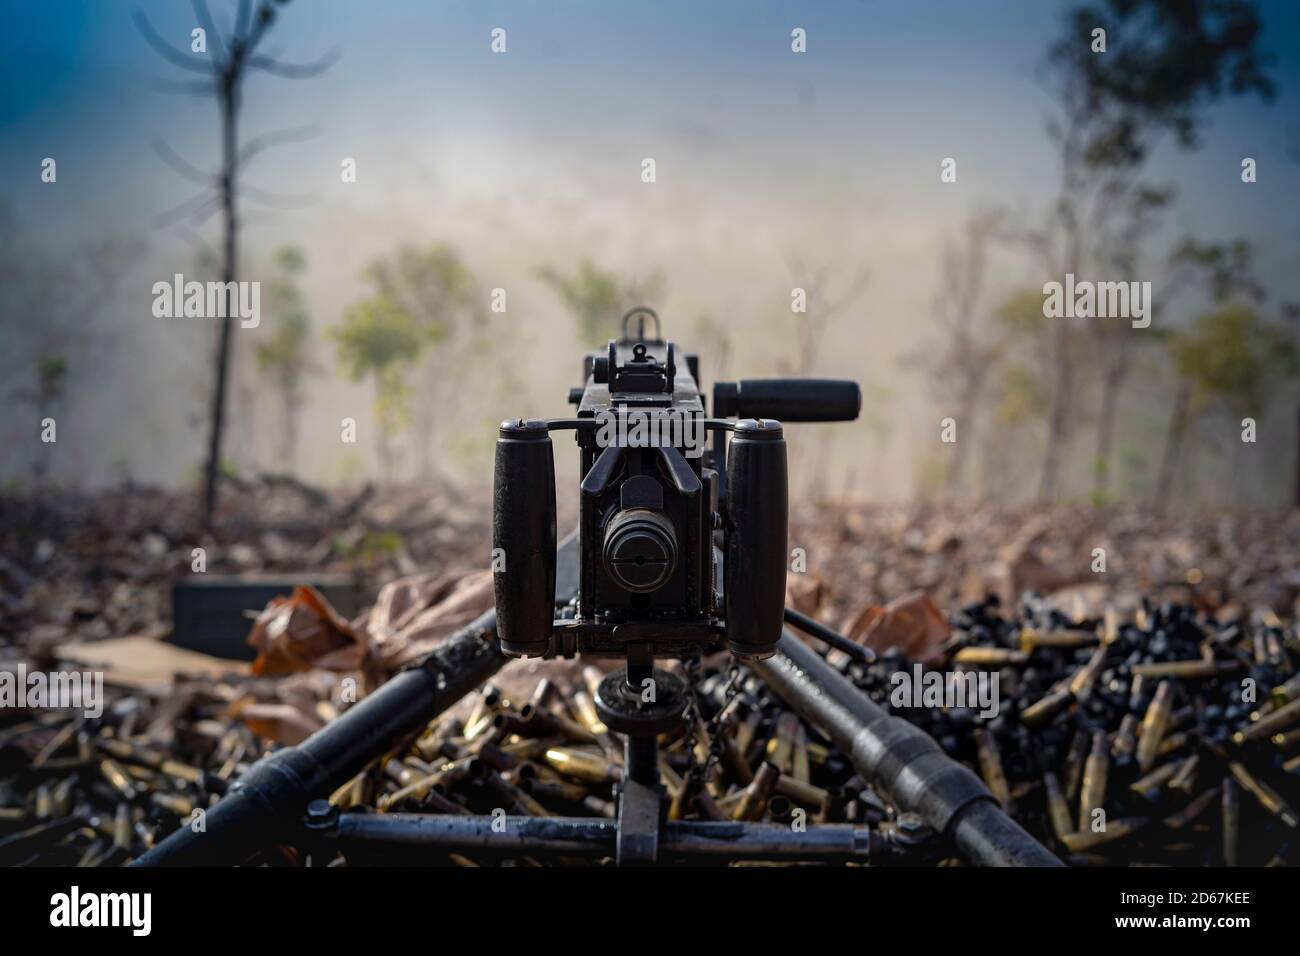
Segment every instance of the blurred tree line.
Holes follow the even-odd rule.
[[[1285,304],[1273,315],[1254,269],[1249,242],[1186,237],[1161,254],[1156,237],[1175,198],[1174,189],[1144,179],[1149,158],[1162,142],[1182,150],[1195,148],[1207,105],[1224,96],[1274,97],[1257,10],[1249,0],[1169,4],[1158,0],[1108,0],[1068,10],[1061,35],[1047,52],[1044,75],[1056,109],[1046,127],[1059,161],[1059,190],[1039,223],[1003,209],[979,210],[944,251],[935,316],[941,331],[925,362],[943,409],[959,410],[964,431],[946,456],[945,493],[1004,496],[1026,484],[1021,464],[1038,454],[1037,498],[1088,491],[1096,504],[1112,500],[1116,459],[1126,428],[1137,432],[1147,400],[1130,394],[1131,376],[1140,370],[1145,387],[1162,378],[1174,380],[1158,467],[1141,449],[1131,464],[1146,477],[1145,497],[1158,508],[1195,482],[1188,440],[1199,423],[1213,421],[1213,444],[1236,462],[1245,453],[1244,420],[1280,414],[1275,396],[1297,373],[1294,307]],[[1027,251],[1043,281],[1127,281],[1163,277],[1152,285],[1153,323],[1144,329],[1118,318],[1046,318],[1040,289],[1014,290],[999,297],[988,290],[988,259],[1000,245]],[[1089,426],[1095,434],[1090,467],[1081,469],[1074,447]],[[985,469],[979,481],[968,478],[970,450],[983,451]],[[1235,172],[1224,172],[1223,189],[1233,188]],[[1230,502],[1241,490],[1234,486],[1221,495]]]

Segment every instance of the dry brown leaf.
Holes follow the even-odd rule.
[[[257,618],[246,642],[259,652],[252,666],[253,674],[269,676],[291,673],[317,667],[333,671],[351,671],[360,667],[365,656],[366,645],[358,640],[351,627],[333,608],[320,592],[310,586],[298,586],[289,598],[274,598]]]
[[[787,574],[785,604],[804,614],[815,617],[820,610],[825,592],[824,585],[820,579],[810,574]]]
[[[290,746],[297,745],[309,737],[324,725],[317,715],[291,703],[260,703],[250,697],[235,702],[229,709],[229,715],[240,720],[261,737]]]
[[[909,659],[927,663],[938,659],[940,647],[950,634],[948,622],[933,600],[924,591],[914,591],[890,602],[886,606],[873,605],[863,610],[845,629],[849,638],[878,652],[897,647]]]
[[[382,589],[374,607],[353,622],[352,630],[367,649],[365,668],[368,687],[380,683],[394,671],[416,659],[491,608],[494,603],[492,574],[488,570],[467,574],[417,575],[391,582]]]

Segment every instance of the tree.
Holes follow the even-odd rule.
[[[941,340],[923,356],[923,366],[946,409],[960,410],[962,439],[953,444],[951,462],[945,481],[949,495],[961,490],[968,449],[975,446],[989,382],[1004,344],[979,321],[985,310],[983,298],[989,243],[999,228],[1002,214],[992,211],[983,211],[970,216],[960,242],[949,242],[943,250],[940,291],[936,297],[935,316],[941,331]]]
[[[1039,425],[1046,426],[1052,386],[1049,368],[1050,343],[1035,333],[1042,324],[1042,295],[1040,289],[1021,289],[1005,295],[993,310],[993,339],[997,344],[997,375],[987,384],[990,419],[998,426],[987,431],[987,440],[983,443],[984,459],[980,484],[982,497],[994,488],[1001,498],[1020,491],[1024,470],[1016,465],[1031,453],[1025,448],[1028,435],[1031,448],[1039,442]],[[1086,334],[1076,328],[1070,330],[1068,346],[1075,353],[1087,346]]]
[[[1158,0],[1104,0],[1075,7],[1068,15],[1062,35],[1048,50],[1046,79],[1056,102],[1057,114],[1048,122],[1048,133],[1058,152],[1061,184],[1043,227],[1018,234],[1033,247],[1046,274],[1057,279],[1069,273],[1083,275],[1098,264],[1097,251],[1109,242],[1116,228],[1114,222],[1147,186],[1139,181],[1146,161],[1160,140],[1171,133],[1182,149],[1195,146],[1204,105],[1224,95],[1257,94],[1268,100],[1274,94],[1259,47],[1261,23],[1250,0],[1188,0],[1174,4]],[[1076,385],[1067,321],[1057,321],[1051,331],[1053,377],[1047,436],[1039,490],[1042,497],[1055,494],[1072,429]],[[1093,30],[1105,29],[1105,52],[1094,50]],[[1112,368],[1111,377],[1123,381],[1123,372]]]
[[[399,301],[392,289],[386,286],[381,265],[372,265],[366,273],[378,291],[347,308],[341,325],[329,330],[337,345],[337,359],[347,376],[355,382],[370,377],[374,385],[379,457],[384,480],[391,481],[394,462],[392,436],[410,417],[410,387],[408,378],[427,346],[441,336],[441,327],[423,322]]]
[[[790,256],[788,264],[795,287],[804,289],[807,307],[801,312],[793,312],[794,324],[794,341],[793,360],[783,360],[779,365],[784,375],[807,376],[813,372],[818,350],[830,325],[838,315],[860,298],[868,282],[869,272],[865,267],[857,269],[844,283],[839,282],[833,269],[826,267],[812,268],[798,256]]]
[[[0,400],[25,403],[37,411],[38,420],[61,411],[87,381],[92,381],[112,351],[122,346],[123,335],[101,318],[112,307],[132,264],[140,262],[147,244],[137,239],[115,235],[81,241],[70,247],[46,250],[23,232],[19,218],[8,204],[0,201],[0,328],[4,328],[4,347],[0,352]],[[4,460],[18,472],[23,468],[21,449],[33,447],[17,438],[35,435],[26,416],[8,416],[15,431],[0,434],[8,453]],[[49,449],[38,443],[31,459],[32,476],[40,483],[48,476]]]
[[[1227,412],[1235,422],[1245,417],[1259,418],[1265,409],[1265,397],[1278,381],[1296,375],[1297,355],[1290,331],[1282,324],[1265,320],[1253,306],[1238,301],[1222,305],[1199,317],[1190,328],[1171,338],[1171,354],[1182,383],[1172,414],[1167,448],[1156,489],[1156,504],[1161,507],[1168,501],[1184,438],[1197,416],[1216,409]]]
[[[221,165],[219,173],[207,173],[190,164],[162,144],[156,144],[163,159],[182,176],[204,186],[205,190],[159,217],[161,224],[187,219],[197,224],[220,208],[223,224],[222,282],[229,291],[238,275],[239,196],[243,193],[256,200],[273,205],[284,202],[284,198],[241,182],[242,171],[255,156],[275,145],[303,138],[310,130],[281,130],[241,143],[238,126],[243,100],[244,84],[250,69],[285,78],[305,78],[318,75],[336,59],[334,52],[309,65],[288,64],[258,50],[277,17],[275,7],[289,0],[239,0],[233,26],[223,34],[218,30],[204,0],[193,0],[194,13],[211,49],[205,57],[188,54],[166,42],[139,10],[133,19],[146,42],[168,62],[205,78],[181,83],[171,89],[187,94],[216,97],[221,129]],[[231,356],[232,309],[227,301],[226,317],[221,320],[209,413],[209,438],[204,470],[201,516],[204,527],[211,528],[219,474]]]
[[[284,462],[283,470],[290,474],[296,473],[299,429],[304,382],[307,375],[315,366],[310,353],[311,328],[305,297],[297,281],[307,265],[304,256],[296,246],[283,246],[274,257],[275,273],[267,285],[266,294],[269,330],[255,346],[254,353],[258,369],[269,378],[280,398],[282,435],[278,458]]]
[[[1100,384],[1101,391],[1094,461],[1092,498],[1096,504],[1104,504],[1109,497],[1116,414],[1120,395],[1127,380],[1139,347],[1152,339],[1145,329],[1135,329],[1130,322],[1108,320],[1092,321],[1089,327],[1096,354],[1101,367]],[[1142,187],[1134,190],[1128,207],[1118,219],[1107,215],[1099,228],[1100,239],[1096,259],[1100,266],[1114,276],[1131,276],[1140,274],[1143,240],[1157,225],[1160,212],[1172,201],[1173,191]],[[1173,286],[1171,282],[1152,295],[1146,305],[1151,311],[1151,321],[1167,305]]]
[[[433,450],[437,445],[438,424],[446,419],[446,408],[453,404],[455,390],[464,384],[465,364],[457,359],[483,349],[487,340],[487,311],[476,278],[452,245],[435,242],[423,247],[403,245],[390,257],[372,264],[369,275],[381,293],[404,309],[439,347],[425,350],[417,368],[418,379],[411,418],[416,435],[417,475],[426,481],[434,472]]]
[[[733,350],[733,337],[731,327],[711,314],[703,313],[698,316],[694,324],[693,341],[697,343],[700,356],[708,363],[701,368],[701,375],[714,381],[725,378],[729,369]],[[707,376],[704,368],[708,369]]]
[[[567,275],[552,267],[539,269],[539,276],[557,295],[574,316],[582,344],[595,348],[607,342],[615,333],[613,324],[630,308],[636,305],[652,305],[663,295],[663,276],[657,272],[642,280],[623,278],[598,266],[589,259],[583,258],[572,275]]]
[[[1205,289],[1212,307],[1187,329],[1169,331],[1162,336],[1179,380],[1172,407],[1161,462],[1153,492],[1153,505],[1163,507],[1171,498],[1174,478],[1181,464],[1186,436],[1197,419],[1210,407],[1249,401],[1246,380],[1231,386],[1232,374],[1241,374],[1243,360],[1277,336],[1274,327],[1262,323],[1252,306],[1262,302],[1266,293],[1254,273],[1252,247],[1245,239],[1224,243],[1205,243],[1189,238],[1179,242],[1170,258],[1174,269],[1188,284]],[[1269,375],[1285,370],[1289,345],[1276,355],[1282,365],[1275,366],[1261,355],[1254,364],[1253,375]],[[1215,348],[1224,348],[1223,354],[1214,354]],[[1227,371],[1236,362],[1237,373]]]

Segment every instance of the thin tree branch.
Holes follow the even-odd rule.
[[[241,181],[239,187],[241,193],[256,201],[275,208],[287,209],[294,208],[301,208],[315,202],[318,198],[317,193],[311,193],[292,195],[279,194],[250,185]]]
[[[193,217],[198,221],[202,221],[212,211],[205,208],[211,203],[214,210],[219,202],[219,193],[214,189],[199,194],[151,218],[155,226],[161,228],[171,225],[184,219]]]
[[[216,252],[198,232],[184,223],[179,223],[173,232],[194,249],[215,261],[218,257]]]
[[[257,69],[284,78],[296,79],[311,78],[319,75],[339,60],[340,52],[336,49],[328,52],[314,63],[308,64],[292,64],[284,63],[269,56],[259,54],[250,56],[247,61],[250,68]]]
[[[237,160],[237,165],[241,167],[262,152],[279,145],[307,140],[319,134],[321,128],[316,125],[302,127],[290,128],[275,131],[255,137],[247,142],[240,151]]]
[[[242,38],[246,38],[249,24],[249,17],[251,12],[251,8],[249,0],[239,0],[239,6],[236,20],[235,35],[236,39]]]
[[[211,186],[215,185],[218,177],[214,174],[205,172],[192,165],[173,150],[162,139],[155,139],[151,145],[163,161],[182,177],[200,185]]]
[[[212,19],[205,0],[192,0],[192,4],[197,20],[208,36],[215,44],[223,59],[225,58],[225,49],[223,40]]]
[[[164,58],[176,65],[193,72],[209,74],[213,72],[212,65],[204,66],[194,59],[168,44],[157,32],[141,11],[137,10],[133,12],[133,20],[145,40]]]

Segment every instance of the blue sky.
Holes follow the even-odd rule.
[[[443,3],[426,0],[379,0],[369,3],[299,0],[284,7],[270,47],[291,60],[338,48],[343,58],[327,75],[305,83],[253,77],[244,127],[249,133],[286,124],[321,123],[328,143],[346,144],[352,152],[424,150],[493,136],[537,144],[536,161],[545,167],[553,153],[581,174],[610,148],[651,149],[668,139],[730,163],[740,154],[753,172],[771,165],[771,177],[869,177],[891,191],[910,187],[909,169],[922,165],[928,184],[933,155],[963,153],[970,173],[1001,194],[1015,187],[1032,198],[1051,181],[1041,124],[1047,103],[1033,76],[1065,4],[1038,0],[970,2],[710,3]],[[161,136],[197,160],[211,154],[216,126],[210,104],[152,90],[150,80],[183,75],[149,52],[130,21],[131,10],[142,9],[166,37],[184,47],[195,18],[184,0],[73,2],[22,4],[14,27],[0,39],[0,161],[9,172],[0,192],[50,230],[120,225],[184,189],[151,153],[150,141]],[[1271,107],[1243,100],[1215,110],[1202,152],[1169,158],[1171,170],[1205,169],[1249,147],[1271,175],[1295,175],[1278,167],[1290,122],[1300,128],[1300,4],[1276,1],[1261,5],[1282,97]],[[57,155],[74,202],[45,203],[33,177],[20,174],[43,155]],[[1183,198],[1206,206],[1218,221],[1235,217],[1219,190]],[[295,179],[326,173],[309,165],[327,150],[308,147],[294,157]],[[496,25],[508,30],[509,55],[490,54],[487,33]],[[788,54],[790,26],[808,29],[809,55]],[[219,23],[228,20],[232,3],[211,0]],[[1265,216],[1278,205],[1270,201],[1246,213]],[[856,162],[827,157],[856,153]]]
[[[707,313],[758,328],[789,310],[788,259],[797,252],[842,273],[866,263],[873,277],[860,312],[838,324],[821,358],[822,372],[895,383],[895,394],[920,393],[898,373],[930,321],[941,243],[957,234],[970,210],[989,204],[1041,211],[1059,176],[1043,126],[1051,103],[1035,76],[1069,3],[1053,0],[864,0],[860,2],[437,2],[433,0],[295,0],[283,8],[265,49],[293,62],[337,49],[342,57],[326,74],[304,82],[252,75],[241,125],[246,136],[303,124],[320,127],[317,137],[261,156],[246,174],[256,187],[314,198],[304,209],[270,212],[245,204],[244,274],[256,278],[276,244],[294,241],[306,250],[314,321],[327,328],[362,290],[361,268],[402,241],[453,240],[487,285],[517,289],[524,345],[572,349],[567,316],[535,278],[538,266],[590,256],[629,275],[666,274],[665,312],[686,318]],[[174,480],[198,457],[197,414],[206,341],[178,329],[161,336],[148,321],[151,282],[193,265],[193,236],[155,228],[151,217],[191,196],[195,188],[162,163],[151,144],[162,139],[196,166],[211,170],[218,153],[216,111],[212,102],[159,92],[152,83],[186,75],[151,52],[130,20],[139,8],[165,37],[185,50],[196,18],[185,0],[13,3],[0,52],[0,200],[17,216],[23,240],[53,251],[109,233],[145,236],[151,243],[131,281],[123,319],[149,331],[103,372],[136,390],[129,396],[97,395],[95,428],[112,436],[97,462],[116,454],[145,461],[161,441],[155,477]],[[1164,145],[1152,158],[1147,177],[1179,191],[1162,242],[1190,232],[1204,239],[1251,238],[1278,298],[1298,299],[1300,163],[1287,152],[1300,149],[1300,2],[1260,2],[1279,97],[1273,104],[1231,99],[1209,109],[1201,148],[1186,153]],[[753,374],[771,372],[783,343],[756,335],[742,340],[737,361]],[[572,362],[529,376],[527,405],[563,394]],[[366,400],[365,388],[343,384],[313,398],[324,420]],[[182,413],[149,404],[179,376],[197,398]],[[1010,286],[1040,280],[1024,262],[999,263],[999,280]],[[637,177],[642,157],[656,157],[660,184],[648,192]],[[1257,158],[1260,182],[1248,188],[1238,180],[1240,158]],[[40,161],[50,155],[59,161],[57,189],[40,183]],[[957,156],[959,183],[939,185],[938,162]],[[338,173],[342,157],[357,159],[359,182],[344,187]],[[790,29],[807,29],[808,54],[790,54]],[[492,28],[507,29],[508,54],[490,53]],[[230,23],[234,2],[209,0],[219,24]],[[217,227],[209,221],[198,235],[212,243]],[[130,437],[112,423],[137,422]]]

